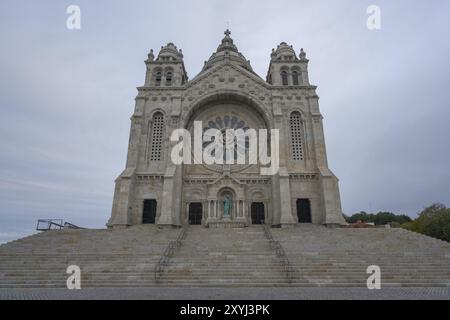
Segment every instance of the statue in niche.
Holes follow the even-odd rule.
[[[230,215],[232,207],[232,202],[229,195],[226,195],[223,202],[223,218],[230,218]]]

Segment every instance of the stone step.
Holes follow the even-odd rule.
[[[163,272],[166,275],[182,276],[187,275],[208,276],[213,275],[228,276],[243,276],[250,277],[256,274],[265,274],[269,273],[273,275],[280,274],[286,275],[285,270],[283,269],[264,269],[262,270],[237,272],[232,270],[219,271],[215,272],[184,270],[167,270]],[[102,272],[101,270],[93,271],[82,273],[82,277],[87,276],[112,276],[147,275],[150,277],[154,277],[154,270],[133,270],[123,271],[117,270]],[[344,277],[356,277],[360,279],[366,279],[367,275],[362,272],[346,273],[337,271],[333,272],[307,273],[297,272],[293,271],[292,275],[298,277],[319,277],[323,278]],[[2,280],[10,278],[51,278],[57,276],[69,277],[68,275],[60,271],[55,272],[45,273],[34,272],[20,273],[2,273],[0,279]],[[430,279],[437,278],[441,279],[446,278],[447,280],[450,276],[446,273],[410,274],[396,273],[383,273],[381,278],[386,279],[397,277],[408,279]]]
[[[242,281],[236,282],[224,281],[203,281],[195,280],[193,281],[180,281],[174,282],[166,281],[164,284],[152,282],[144,282],[136,281],[132,282],[128,281],[123,282],[119,281],[113,282],[91,282],[81,283],[81,288],[112,287],[168,287],[172,286],[177,287],[182,287],[184,286],[191,287],[267,287],[273,288],[276,287],[341,287],[345,288],[350,287],[360,287],[367,290],[366,284],[359,282],[318,283],[281,281],[275,282],[262,282]],[[41,282],[35,283],[31,282],[29,283],[10,283],[0,287],[1,288],[57,288],[66,288],[66,283],[51,283]],[[438,283],[407,283],[403,284],[401,283],[394,282],[390,283],[385,283],[381,288],[396,287],[421,287],[428,288],[431,284],[434,287],[449,287],[449,285],[445,285]]]
[[[84,230],[48,232],[25,238],[0,247],[0,287],[65,287],[67,276],[65,270],[70,263],[80,265],[82,272],[82,286],[94,287],[181,286],[323,286],[338,287],[350,286],[365,287],[367,278],[366,269],[368,265],[376,264],[382,268],[382,286],[450,286],[450,246],[446,243],[404,231],[377,229],[366,230],[330,229],[318,226],[303,226],[290,229],[271,229],[273,236],[283,247],[290,262],[293,280],[290,284],[284,267],[266,238],[262,226],[242,229],[207,229],[199,227],[186,228],[186,236],[165,267],[156,285],[154,272],[162,253],[170,241],[175,240],[179,233],[179,229],[160,230],[155,226],[137,226],[122,230]]]

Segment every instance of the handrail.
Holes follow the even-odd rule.
[[[265,226],[264,227],[264,232],[265,236],[269,241],[271,248],[275,250],[276,255],[280,261],[286,273],[287,278],[289,283],[291,283],[293,279],[293,274],[294,272],[291,264],[286,254],[284,249],[280,243],[280,242],[274,239],[269,227]]]
[[[67,222],[63,222],[63,220],[61,219],[38,219],[36,229],[38,231],[42,231],[67,229],[84,229],[71,223]]]
[[[65,222],[64,224],[64,228],[67,229],[85,229],[83,228],[68,222]]]
[[[158,283],[162,276],[164,269],[168,264],[169,260],[173,255],[175,250],[181,247],[182,241],[185,237],[186,236],[186,232],[185,228],[182,228],[177,237],[176,240],[174,240],[170,241],[164,250],[155,268],[154,272],[155,282]]]
[[[62,229],[64,228],[63,221],[62,219],[38,219],[36,229],[38,231],[45,231],[55,229]]]

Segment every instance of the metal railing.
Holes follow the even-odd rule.
[[[64,228],[63,221],[62,219],[39,219],[37,222],[36,230],[39,231],[58,230],[62,229]]]
[[[64,224],[64,228],[67,229],[85,229],[81,227],[80,227],[68,222],[65,222]]]
[[[269,227],[265,226],[264,229],[264,233],[267,240],[269,240],[269,243],[271,247],[275,252],[278,258],[286,273],[286,277],[287,277],[289,283],[291,283],[293,279],[293,275],[294,271],[292,266],[282,246],[278,241],[274,239]]]
[[[36,229],[38,231],[60,230],[63,229],[82,229],[82,228],[68,222],[63,222],[63,220],[61,219],[38,219]]]
[[[176,240],[170,241],[169,243],[163,252],[158,262],[155,267],[154,273],[155,281],[157,284],[159,282],[162,276],[164,269],[168,264],[169,260],[173,255],[176,249],[180,248],[182,243],[182,241],[185,237],[186,236],[186,232],[185,228],[182,228],[177,237]]]

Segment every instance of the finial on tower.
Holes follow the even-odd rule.
[[[225,32],[223,33],[227,36],[230,36],[231,32],[228,28],[227,28]]]
[[[153,51],[153,49],[151,49],[149,54],[148,55],[148,59],[149,61],[153,61],[155,57]]]
[[[299,55],[301,61],[302,60],[307,60],[306,57],[306,53],[305,53],[303,48],[302,47]]]

